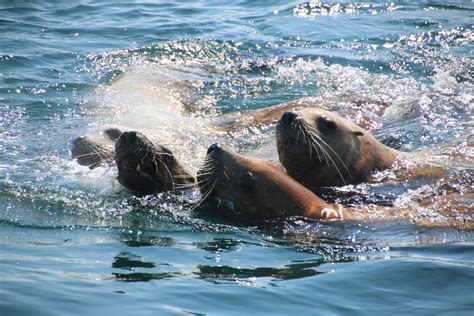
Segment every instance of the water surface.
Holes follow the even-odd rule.
[[[472,230],[444,224],[472,221],[473,163],[472,147],[474,7],[471,1],[322,1],[196,1],[188,4],[180,1],[1,1],[0,5],[0,315],[129,314],[311,314],[335,315],[404,314],[470,315],[474,309],[474,236]],[[252,224],[198,216],[190,211],[190,202],[199,199],[197,191],[179,197],[167,195],[137,199],[117,184],[114,167],[90,170],[72,161],[69,149],[74,138],[104,124],[141,122],[153,128],[154,121],[169,122],[156,93],[162,76],[187,83],[177,88],[193,101],[193,115],[200,122],[228,113],[261,108],[304,97],[315,97],[336,112],[358,121],[360,113],[372,120],[369,127],[377,138],[395,148],[431,157],[431,163],[447,167],[447,175],[437,180],[389,181],[391,173],[380,175],[381,183],[342,188],[336,195],[343,202],[373,202],[408,209],[412,219],[399,221],[321,222],[298,218]],[[211,134],[201,139],[191,132],[181,136],[200,145],[180,151],[184,161],[195,165],[214,140],[227,142],[241,152],[254,151],[272,139],[274,128],[266,125],[223,137]],[[449,196],[456,196],[456,206],[440,213],[441,205],[426,207],[418,205],[419,199]]]

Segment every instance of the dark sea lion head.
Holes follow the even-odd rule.
[[[191,187],[195,182],[193,177],[189,174],[181,163],[169,149],[160,145],[154,144],[143,134],[139,132],[132,131],[123,133],[117,138],[115,146],[115,160],[118,170],[118,180],[123,186],[136,193],[142,195]]]
[[[198,181],[204,201],[212,199],[226,202],[234,212],[250,218],[271,218],[285,216],[299,215],[314,218],[322,218],[321,211],[330,206],[313,193],[286,174],[280,169],[262,160],[246,157],[237,153],[228,147],[215,144],[209,147],[204,165],[198,172]]]
[[[276,132],[278,153],[280,161],[290,175],[309,188],[331,186],[339,186],[360,183],[366,181],[372,171],[386,169],[392,164],[396,156],[396,151],[385,146],[379,142],[364,129],[344,118],[332,112],[317,108],[308,108],[284,113],[277,124]]]
[[[80,136],[75,139],[72,144],[71,151],[72,156],[80,165],[87,166],[91,169],[94,169],[102,165],[112,165],[114,156],[113,145],[97,142],[87,136]]]
[[[109,127],[102,130],[96,135],[87,136],[87,135],[78,137],[72,142],[71,153],[73,158],[81,165],[87,166],[92,169],[102,166],[112,166],[114,163],[114,149],[116,141],[123,131],[114,126],[113,127]]]

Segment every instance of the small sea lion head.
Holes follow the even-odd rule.
[[[143,195],[185,188],[194,185],[194,179],[185,169],[181,163],[168,148],[151,142],[144,134],[135,131],[123,132],[117,139],[115,146],[115,160],[118,170],[118,181],[126,188],[138,194]]]
[[[284,113],[278,121],[276,130],[278,154],[280,161],[290,175],[308,187],[339,186],[359,182],[358,173],[353,171],[358,169],[358,164],[364,164],[363,156],[369,154],[364,152],[364,144],[367,140],[365,130],[353,123],[332,112],[317,108],[308,108]]]

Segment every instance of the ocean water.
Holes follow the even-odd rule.
[[[0,315],[134,314],[139,315],[240,315],[244,314],[299,315],[472,315],[474,311],[473,153],[474,63],[474,3],[470,1],[180,1],[56,1],[1,0],[0,5]],[[387,221],[321,222],[300,218],[253,222],[205,217],[191,211],[192,202],[199,200],[199,192],[136,198],[117,184],[114,166],[90,170],[77,164],[70,155],[72,140],[106,124],[120,124],[154,131],[162,143],[176,147],[176,153],[194,170],[213,141],[225,142],[242,152],[270,150],[275,126],[257,126],[224,135],[204,129],[209,120],[310,96],[326,107],[357,122],[369,119],[368,129],[385,144],[415,154],[448,171],[440,178],[423,177],[391,182],[392,170],[378,175],[379,182],[341,188],[325,196],[346,203],[373,203],[392,206],[404,214],[403,219]]]

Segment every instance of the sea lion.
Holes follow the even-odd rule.
[[[75,139],[72,144],[71,151],[72,156],[80,165],[87,166],[91,169],[96,168],[101,165],[113,165],[114,161],[115,142],[122,132],[118,127],[112,126],[106,126],[96,133],[92,133],[89,135],[81,136]]]
[[[130,128],[122,126],[107,126],[102,130],[96,131],[90,135],[77,138],[73,143],[72,153],[74,158],[76,158],[79,164],[86,165],[92,169],[102,164],[109,165],[113,165],[115,154],[115,142],[121,131],[130,130]],[[314,100],[310,99],[307,100],[303,99],[297,101],[285,103],[268,108],[252,111],[246,111],[217,117],[213,120],[200,123],[208,124],[209,128],[206,132],[208,133],[214,130],[215,137],[222,138],[219,132],[223,130],[232,131],[237,131],[241,128],[263,124],[271,124],[276,121],[286,111],[297,108],[301,109],[310,106],[314,106]],[[278,160],[273,142],[270,142],[271,148],[267,153],[259,155],[253,155],[259,158],[274,160]],[[171,135],[183,142],[183,136],[178,134],[178,129],[170,127],[168,136],[164,131],[158,130],[159,134],[165,136],[169,143]],[[207,137],[188,137],[191,144],[202,142]],[[147,131],[147,136],[149,132],[156,137],[152,138],[157,140],[157,132]],[[193,124],[181,124],[187,128]],[[196,146],[187,146],[184,148],[196,148]],[[133,184],[129,183],[127,187],[131,188]],[[139,183],[138,188],[144,185]],[[132,177],[128,180],[132,181]],[[198,164],[191,164],[191,166]]]
[[[403,153],[384,145],[377,140],[368,132],[357,125],[332,112],[318,108],[307,108],[296,111],[284,112],[277,124],[276,131],[277,147],[279,159],[289,175],[312,190],[319,187],[338,186],[361,183],[370,180],[370,176],[373,171],[387,169],[393,164],[397,157],[402,155]]]
[[[204,165],[198,172],[197,178],[203,197],[203,202],[213,199],[230,202],[230,207],[234,212],[242,214],[250,218],[272,218],[298,215],[310,218],[327,220],[334,219],[347,219],[352,218],[351,214],[338,205],[327,203],[278,168],[262,160],[249,158],[239,154],[229,148],[216,143],[209,147]]]
[[[336,100],[331,100],[325,99],[319,96],[314,96],[310,97],[306,97],[271,106],[253,110],[248,110],[223,114],[218,116],[211,121],[211,127],[217,131],[225,131],[232,134],[243,129],[256,126],[262,126],[275,125],[279,119],[285,112],[317,107],[334,110],[349,115],[359,125],[367,129],[373,128],[381,124],[373,118],[381,116],[388,104],[374,100],[361,100],[347,96],[342,97]],[[355,111],[353,109],[365,109],[363,110],[372,114],[370,115],[360,115],[361,110]]]
[[[115,144],[115,155],[114,159],[118,169],[118,180],[123,186],[137,194],[144,195],[166,191],[184,189],[195,186],[195,179],[169,149],[163,146],[154,144],[142,133],[134,131],[121,133]]]

